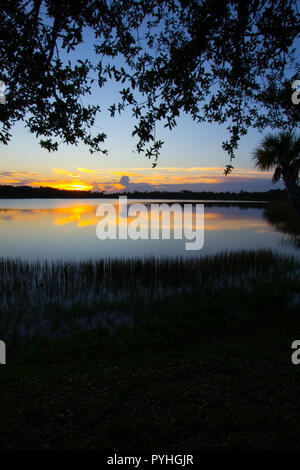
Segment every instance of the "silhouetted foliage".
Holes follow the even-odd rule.
[[[76,199],[81,198],[117,198],[120,196],[126,196],[131,199],[163,199],[170,200],[174,199],[183,200],[208,200],[247,201],[260,201],[285,200],[285,190],[271,190],[264,192],[252,192],[242,191],[238,193],[234,192],[214,192],[210,191],[196,192],[185,190],[179,192],[159,191],[154,191],[142,192],[138,191],[130,192],[122,192],[110,193],[74,190],[64,190],[48,187],[35,188],[27,186],[20,186],[0,185],[0,199],[7,198],[72,198]]]
[[[287,191],[288,197],[294,204],[300,215],[300,192],[298,184],[300,165],[300,137],[293,131],[283,131],[277,134],[268,134],[263,140],[261,144],[257,147],[253,153],[254,162],[259,169],[264,171],[275,169],[272,181],[275,183],[282,179]]]
[[[177,118],[183,113],[189,113],[196,122],[228,123],[231,138],[222,145],[232,158],[240,138],[251,126],[262,130],[267,126],[282,128],[296,127],[299,122],[299,109],[291,101],[291,84],[299,72],[293,46],[299,30],[296,2],[279,0],[156,0],[78,0],[71,2],[60,0],[8,0],[1,5],[0,15],[1,33],[0,47],[1,65],[0,77],[7,85],[7,104],[0,107],[0,119],[3,125],[0,135],[0,142],[8,144],[11,128],[15,122],[23,120],[31,132],[41,139],[40,144],[49,151],[57,150],[59,143],[76,144],[83,141],[93,152],[106,152],[102,145],[106,135],[102,132],[92,135],[95,118],[100,108],[99,104],[85,106],[80,98],[89,93],[94,79],[101,88],[110,78],[123,84],[120,102],[110,106],[111,115],[130,107],[137,122],[132,133],[138,137],[137,150],[157,160],[162,144],[155,136],[155,123],[161,121],[171,130],[176,124]],[[65,56],[83,43],[87,32],[90,51],[82,60],[65,61]],[[232,165],[228,164],[226,174],[231,171]]]

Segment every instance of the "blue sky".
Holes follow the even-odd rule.
[[[92,103],[101,105],[103,111],[97,116],[94,132],[100,131],[105,132],[108,136],[104,146],[109,151],[109,155],[98,154],[91,155],[84,145],[73,146],[61,145],[55,154],[41,149],[36,138],[25,129],[23,123],[18,123],[13,130],[13,136],[10,145],[1,147],[0,184],[29,184],[35,186],[53,186],[65,188],[103,190],[107,191],[145,189],[181,190],[182,189],[222,191],[257,190],[261,191],[283,187],[281,183],[273,185],[271,181],[272,173],[262,173],[255,170],[250,154],[263,138],[256,130],[250,130],[247,135],[241,138],[240,145],[233,163],[235,170],[231,176],[223,177],[223,170],[228,161],[228,154],[221,149],[221,142],[228,139],[229,135],[225,125],[203,123],[199,125],[186,115],[179,117],[177,127],[170,131],[158,125],[156,129],[156,137],[165,142],[156,168],[152,170],[152,162],[134,151],[136,142],[131,136],[133,120],[129,111],[111,118],[106,108],[118,99],[118,86],[110,82],[101,89],[94,87],[91,96],[83,98],[84,104]],[[72,57],[91,58],[91,42],[88,34],[84,42]],[[125,175],[129,179],[120,179]],[[122,184],[127,181],[127,185]]]

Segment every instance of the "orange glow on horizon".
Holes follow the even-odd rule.
[[[30,186],[35,187],[50,187],[56,189],[65,190],[84,191],[88,191],[93,189],[93,185],[86,183],[77,181],[75,182],[47,182],[46,184],[42,182],[35,182],[30,185]]]
[[[0,184],[6,185],[24,185],[34,187],[50,187],[56,189],[78,191],[103,191],[109,193],[124,191],[180,191],[184,189],[189,189],[197,191],[209,191],[209,184],[221,185],[220,190],[225,182],[229,188],[231,183],[238,183],[241,188],[247,190],[247,185],[250,181],[261,180],[270,181],[272,172],[262,172],[252,169],[235,168],[232,175],[224,176],[224,167],[197,167],[189,168],[175,167],[141,168],[111,168],[93,169],[78,167],[68,170],[61,168],[51,168],[52,175],[44,175],[27,171],[6,171],[0,172]]]

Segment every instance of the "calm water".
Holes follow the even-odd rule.
[[[8,200],[1,199],[0,204],[0,256],[20,257],[25,259],[66,258],[108,257],[155,256],[190,256],[210,254],[225,250],[253,249],[270,248],[285,254],[300,254],[298,237],[291,236],[285,228],[281,229],[266,217],[265,210],[265,204],[234,203],[230,204],[219,204],[204,203],[204,245],[202,249],[197,251],[185,251],[185,239],[157,240],[100,240],[96,235],[96,227],[101,218],[96,215],[97,206],[101,203],[112,203],[117,208],[118,200],[106,200],[92,199],[86,200],[40,199]],[[118,220],[110,219],[109,224],[118,226],[126,221],[131,222],[127,214],[120,214]],[[128,200],[128,204],[143,202],[149,206],[151,201]],[[175,214],[171,227],[176,227],[177,219]],[[147,222],[147,217],[143,218],[142,224]]]

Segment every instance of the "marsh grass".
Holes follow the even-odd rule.
[[[9,339],[28,337],[51,337],[67,335],[75,331],[104,326],[113,329],[122,323],[135,324],[155,315],[155,301],[167,298],[173,299],[179,296],[182,302],[185,295],[196,296],[202,311],[226,310],[230,313],[235,312],[243,313],[242,302],[254,289],[259,290],[263,284],[265,290],[269,285],[274,298],[274,279],[292,286],[292,281],[297,279],[300,264],[292,257],[284,257],[276,254],[269,250],[224,252],[211,256],[184,258],[142,258],[106,259],[74,261],[39,261],[31,262],[20,259],[0,258],[0,336]]]
[[[137,259],[133,260],[31,263],[19,260],[4,260],[0,261],[1,287],[1,339],[7,340],[9,332],[12,339],[7,341],[7,364],[1,368],[0,449],[99,449],[111,452],[132,449],[176,449],[183,453],[190,449],[299,449],[300,384],[298,367],[291,362],[291,344],[299,335],[299,300],[296,306],[293,298],[300,294],[299,261],[266,251],[246,251],[192,259]]]

